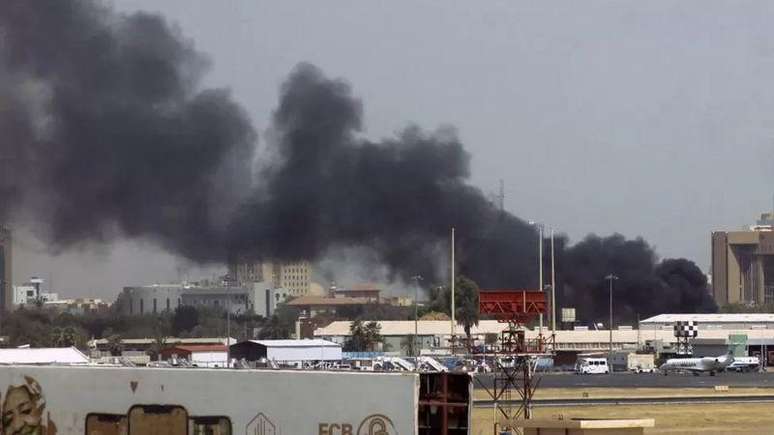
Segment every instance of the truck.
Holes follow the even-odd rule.
[[[652,373],[656,371],[655,359],[653,354],[646,354],[630,353],[627,357],[627,370],[636,373]]]

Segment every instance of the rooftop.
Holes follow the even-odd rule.
[[[292,306],[336,306],[357,305],[361,305],[369,303],[364,299],[359,298],[341,297],[333,298],[320,296],[306,295],[307,296],[302,296],[287,302],[287,305]]]
[[[722,313],[718,314],[663,314],[651,317],[641,321],[642,324],[657,323],[673,323],[679,321],[694,321],[700,323],[763,323],[770,322],[774,323],[774,313]]]
[[[333,342],[321,339],[307,339],[301,340],[283,339],[281,340],[248,340],[248,342],[259,344],[268,347],[341,347],[341,345]]]
[[[74,347],[69,347],[65,348],[12,348],[0,349],[0,364],[64,364],[68,365],[73,364],[89,364],[89,358]]]

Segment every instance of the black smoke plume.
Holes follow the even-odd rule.
[[[242,109],[234,103],[224,89],[198,90],[198,82],[208,62],[161,17],[144,13],[118,15],[90,0],[45,0],[41,1],[6,1],[0,5],[0,166],[0,221],[23,214],[26,221],[37,222],[56,250],[84,241],[105,241],[117,236],[152,236],[169,249],[197,260],[223,259],[223,230],[240,192],[248,186],[255,134]]]
[[[201,89],[200,82],[208,61],[162,17],[143,13],[121,15],[91,0],[3,1],[0,7],[0,218],[34,223],[55,249],[62,250],[84,242],[109,241],[117,237],[151,237],[171,251],[197,261],[223,262],[234,258],[317,259],[336,248],[363,247],[371,249],[377,262],[388,267],[393,277],[408,280],[419,273],[426,284],[439,282],[446,273],[450,227],[457,228],[459,272],[475,279],[482,288],[537,288],[536,228],[493,205],[482,192],[469,184],[469,156],[451,127],[429,132],[413,126],[391,138],[376,142],[361,138],[362,105],[346,82],[325,77],[316,67],[306,64],[296,67],[283,86],[269,136],[271,157],[253,169],[256,134],[244,112],[223,89]],[[591,237],[573,247],[565,249],[566,239],[558,239],[559,289],[563,305],[575,304],[584,320],[598,319],[605,311],[604,276],[612,272],[618,275],[620,315],[702,309],[705,283],[692,263],[682,260],[659,263],[646,242],[614,236],[606,239]]]

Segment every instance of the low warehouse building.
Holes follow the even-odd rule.
[[[279,362],[337,361],[342,360],[342,348],[340,344],[320,339],[310,340],[250,340],[237,343],[231,346],[231,358],[251,362],[259,361],[263,359]]]
[[[167,360],[180,358],[188,361],[193,365],[199,367],[223,367],[227,365],[227,349],[226,345],[178,345],[173,347],[162,350],[161,353],[162,360]]]

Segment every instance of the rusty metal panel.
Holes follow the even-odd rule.
[[[532,290],[483,290],[479,292],[480,304],[480,313],[491,315],[500,321],[513,321],[524,323],[541,313],[545,313],[547,309],[547,302],[546,293]]]

